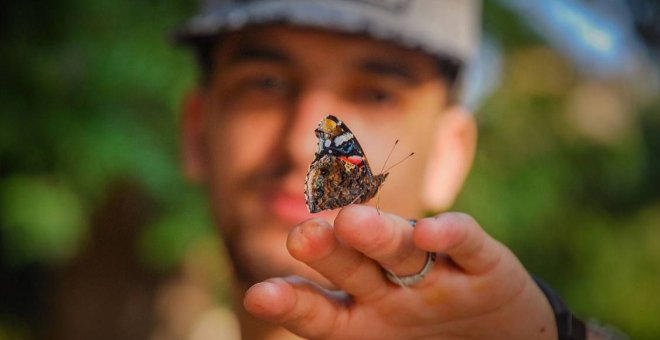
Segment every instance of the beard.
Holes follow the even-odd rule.
[[[271,278],[278,277],[299,276],[315,282],[324,287],[332,289],[333,285],[324,277],[306,264],[295,259],[290,255],[286,247],[288,232],[280,226],[268,226],[263,231],[249,235],[242,235],[224,239],[226,248],[230,257],[236,281],[244,287],[248,287]]]
[[[224,242],[231,260],[232,266],[237,280],[240,282],[249,286],[273,277],[281,277],[296,274],[296,267],[302,265],[292,258],[286,248],[286,241],[287,235],[282,229],[278,228],[274,232],[273,228],[265,227],[271,229],[251,233],[249,234],[241,232],[235,234],[231,237],[225,237]]]

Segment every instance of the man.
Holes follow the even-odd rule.
[[[456,76],[475,51],[479,4],[469,0],[311,1],[213,1],[177,33],[179,40],[196,49],[204,73],[199,88],[189,96],[183,119],[183,155],[188,176],[205,182],[209,186],[214,215],[234,264],[238,315],[244,339],[322,338],[333,339],[415,339],[419,338],[548,339],[577,339],[585,337],[584,327],[547,288],[542,289],[507,248],[486,234],[476,221],[467,215],[449,212],[422,219],[424,211],[448,209],[470,169],[477,132],[472,116],[455,104]],[[395,140],[400,140],[394,155],[415,152],[414,156],[393,169],[380,191],[380,207],[357,205],[311,215],[307,211],[303,189],[306,174],[318,145],[314,130],[327,114],[336,115],[352,130],[377,174]],[[413,229],[407,218],[419,219]]]

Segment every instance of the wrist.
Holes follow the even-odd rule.
[[[574,315],[560,297],[546,283],[535,277],[534,280],[537,284],[549,302],[554,314],[556,323],[558,338],[560,340],[583,340],[587,339],[587,332],[585,323]]]

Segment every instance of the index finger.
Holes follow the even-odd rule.
[[[351,205],[342,209],[335,220],[335,233],[343,240],[363,254],[376,261],[389,272],[403,276],[411,275],[417,272],[423,267],[427,257],[427,253],[415,247],[412,237],[413,231],[409,221],[397,215],[386,213],[380,213],[371,207],[359,205]]]
[[[492,270],[499,264],[502,258],[507,252],[507,248],[487,234],[472,217],[466,214],[454,212],[450,213],[444,213],[434,217],[419,220],[413,234],[413,240],[417,246],[427,251],[445,253],[464,271],[473,274],[483,274]]]

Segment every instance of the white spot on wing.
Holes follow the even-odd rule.
[[[352,133],[348,132],[345,132],[345,133],[341,135],[334,138],[334,143],[337,147],[341,145],[345,142],[353,138],[353,137]]]

